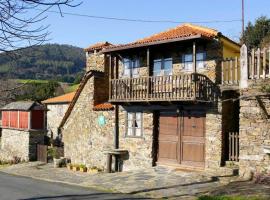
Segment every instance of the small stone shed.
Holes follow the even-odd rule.
[[[61,139],[61,137],[59,134],[59,130],[58,128],[67,110],[69,105],[73,98],[75,94],[75,92],[71,92],[63,95],[48,99],[43,101],[42,103],[45,104],[45,105],[47,109],[46,121],[48,133],[47,132],[48,137],[49,137],[55,140]]]
[[[0,160],[11,160],[15,158],[15,157],[25,161],[34,160],[36,159],[36,144],[43,144],[44,140],[44,137],[46,133],[45,118],[46,109],[43,105],[36,102],[30,101],[22,101],[18,102],[14,102],[7,105],[1,109],[2,117],[2,135],[1,139]]]

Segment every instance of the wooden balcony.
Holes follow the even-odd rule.
[[[193,73],[191,74],[176,75],[162,76],[155,76],[146,77],[134,78],[112,79],[110,83],[110,102],[144,102],[159,101],[157,102],[166,101],[194,101],[211,102],[215,100],[216,96],[216,90],[214,85],[206,76],[199,74]]]

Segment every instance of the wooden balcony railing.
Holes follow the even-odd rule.
[[[157,76],[148,77],[132,78],[115,79],[111,80],[110,102],[121,102],[156,101],[194,101],[196,100],[201,101],[205,101],[209,102],[214,100],[216,96],[216,91],[214,85],[206,76],[199,74],[185,74],[181,75]]]
[[[253,49],[252,48],[250,52],[247,51],[243,53],[242,57],[238,58],[237,57],[233,58],[228,58],[222,61],[222,85],[234,86],[238,86],[240,82],[240,80],[245,76],[241,77],[241,73],[240,59],[245,60],[245,54],[247,60],[243,63],[242,64],[245,69],[246,67],[247,73],[247,79],[254,80],[265,79],[269,79],[270,77],[270,48],[264,48],[262,49],[258,48],[257,50]]]

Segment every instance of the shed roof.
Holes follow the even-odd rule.
[[[59,96],[52,98],[47,99],[47,100],[42,101],[42,103],[46,104],[50,104],[65,103],[70,103],[72,100],[76,92],[73,92],[69,93]]]
[[[0,109],[1,110],[17,110],[28,111],[34,109],[34,108],[40,110],[45,110],[45,107],[41,104],[37,102],[33,101],[16,101],[18,102],[13,102],[9,104],[8,104]]]

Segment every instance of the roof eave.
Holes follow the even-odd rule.
[[[59,101],[57,102],[42,102],[42,103],[47,105],[52,104],[68,104],[72,101]]]
[[[186,37],[176,38],[172,39],[162,40],[152,42],[137,44],[132,44],[118,47],[110,48],[108,48],[101,51],[104,53],[108,53],[118,51],[124,50],[137,48],[142,47],[157,45],[162,44],[171,43],[176,42],[189,40],[202,38],[207,39],[209,39],[209,37],[206,37],[200,34],[195,35]]]

